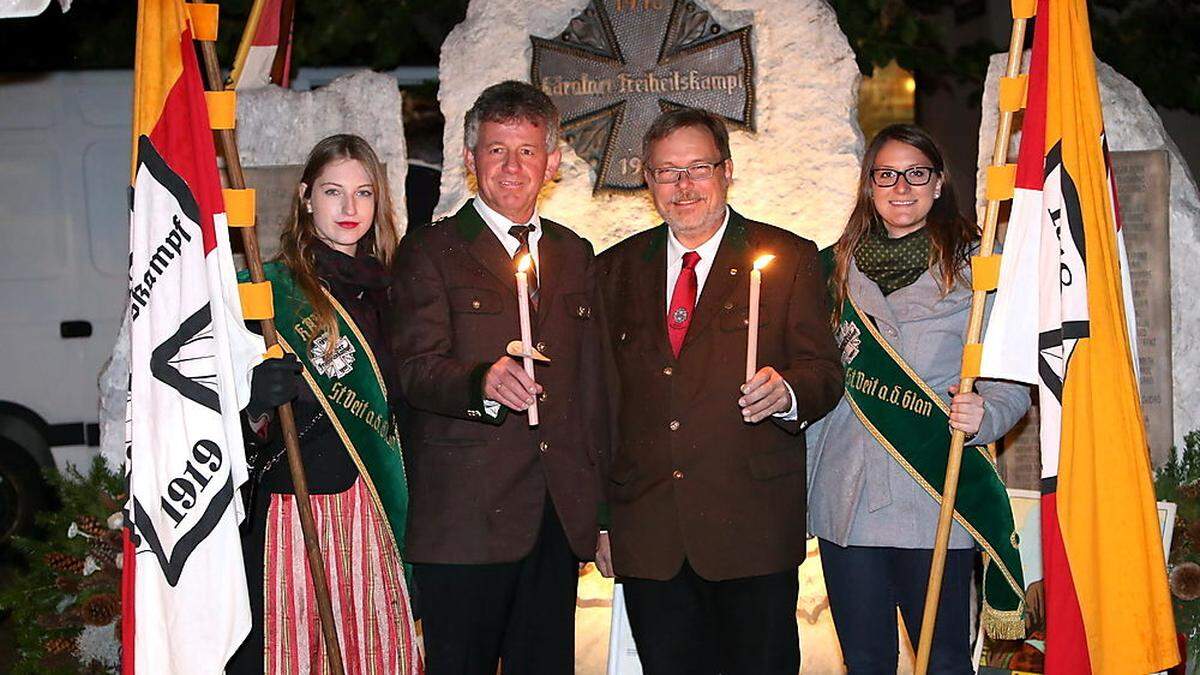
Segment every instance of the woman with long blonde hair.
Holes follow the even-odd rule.
[[[976,226],[960,214],[943,154],[927,132],[910,124],[885,127],[869,144],[861,166],[857,203],[833,251],[830,290],[833,300],[833,327],[841,348],[845,379],[845,394],[835,409],[809,432],[809,531],[818,537],[830,606],[849,673],[896,673],[898,661],[897,607],[913,645],[919,634],[952,428],[964,432],[970,446],[964,450],[963,472],[933,640],[930,673],[970,673],[970,589],[977,548],[988,553],[983,576],[983,625],[995,637],[1017,637],[1022,630],[1020,569],[1011,511],[1003,485],[984,446],[1000,438],[1021,418],[1030,403],[1026,386],[978,380],[975,393],[957,392],[972,295],[971,256],[980,237]]]
[[[320,141],[311,151],[298,186],[290,220],[282,233],[279,258],[264,267],[272,286],[276,325],[286,357],[267,360],[255,370],[247,413],[260,423],[278,405],[293,400],[297,427],[346,673],[414,674],[421,671],[402,556],[407,513],[407,488],[395,424],[387,327],[390,313],[388,264],[397,244],[391,201],[383,168],[372,148],[360,137],[341,133]],[[253,620],[251,635],[229,664],[229,672],[282,674],[324,672],[325,653],[290,474],[279,433],[267,433],[252,454],[252,494],[244,546]]]

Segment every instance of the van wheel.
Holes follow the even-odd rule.
[[[0,545],[4,544],[15,534],[28,534],[33,530],[36,514],[47,506],[50,489],[34,461],[19,445],[0,438]]]

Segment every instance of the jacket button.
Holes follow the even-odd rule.
[[[543,440],[539,445],[539,449],[542,453],[547,452],[550,446],[549,442]]]
[[[476,299],[477,300],[472,300],[471,304],[472,308],[477,310],[481,308],[481,303],[480,301]]]
[[[680,428],[681,424],[678,420],[673,420],[669,423],[669,427],[671,431],[676,431]]]
[[[730,268],[729,273],[732,276],[736,276],[738,272],[737,268]]]
[[[542,393],[538,395],[538,400],[541,402],[545,402],[547,398],[547,394],[544,390]]]
[[[536,343],[535,348],[540,352],[545,352],[546,348],[546,342],[540,341]]]
[[[731,302],[726,302],[724,305],[724,309],[727,310],[732,310],[733,308],[733,303]]]
[[[666,376],[671,376],[673,373],[673,368],[669,366],[662,368],[662,373]]]
[[[684,473],[680,470],[674,470],[672,473],[672,477],[677,480],[679,480],[683,478],[684,477]]]

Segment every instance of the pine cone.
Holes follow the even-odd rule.
[[[93,539],[90,543],[89,549],[91,554],[102,567],[106,564],[113,564],[114,559],[121,553],[121,549],[109,542],[101,539]]]
[[[64,576],[60,576],[55,579],[55,586],[61,591],[67,594],[73,595],[77,593],[79,589],[79,581],[72,577]]]
[[[84,515],[74,519],[78,527],[84,533],[94,537],[106,537],[109,533],[109,528],[97,518],[89,515]]]
[[[44,645],[45,649],[48,654],[65,654],[74,651],[76,646],[76,642],[73,638],[59,637],[47,639]]]
[[[60,574],[67,574],[82,575],[84,566],[84,559],[61,552],[48,552],[44,557],[45,564]]]
[[[85,623],[95,626],[103,626],[109,624],[119,615],[121,608],[120,598],[114,594],[104,594],[94,596],[85,601],[81,608],[81,614]]]

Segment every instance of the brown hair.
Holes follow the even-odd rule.
[[[718,116],[708,111],[695,108],[681,107],[661,113],[652,123],[645,133],[642,142],[642,163],[648,168],[651,145],[679,129],[686,127],[696,127],[709,131],[721,156],[718,163],[731,158],[728,133],[724,121]]]
[[[927,156],[934,168],[935,177],[942,179],[941,194],[934,202],[927,217],[925,227],[929,232],[931,247],[929,265],[937,267],[937,275],[943,294],[947,293],[959,282],[966,283],[962,272],[969,260],[971,248],[980,235],[974,222],[965,218],[959,210],[948,166],[940,147],[928,132],[918,126],[906,124],[893,124],[879,131],[868,145],[861,164],[856,203],[841,236],[834,245],[835,268],[830,282],[833,299],[833,319],[835,326],[840,317],[841,305],[846,296],[847,277],[852,256],[871,228],[883,226],[872,199],[871,173],[877,154],[886,143],[894,140],[911,146]]]
[[[291,217],[280,236],[280,249],[278,257],[289,269],[297,285],[313,308],[317,327],[311,334],[309,344],[317,335],[328,334],[328,349],[333,350],[339,336],[338,324],[333,306],[325,293],[316,274],[315,259],[312,247],[319,240],[312,214],[304,207],[311,198],[313,185],[327,165],[336,161],[350,159],[359,161],[370,177],[374,188],[375,201],[374,220],[371,230],[360,240],[359,246],[369,245],[371,255],[387,266],[398,244],[395,228],[393,206],[383,166],[371,146],[359,136],[348,134],[338,134],[326,138],[317,143],[310,152],[299,181],[305,186],[302,194],[298,191],[293,200]]]

